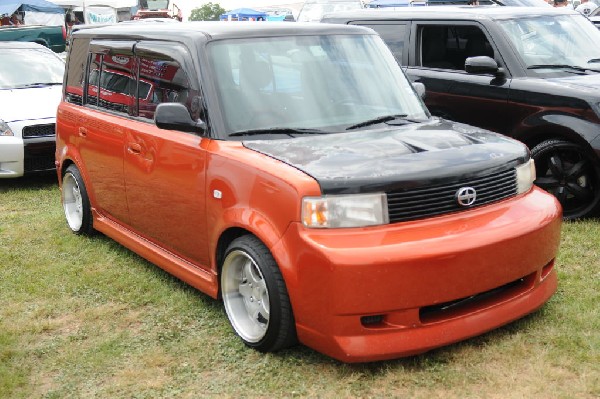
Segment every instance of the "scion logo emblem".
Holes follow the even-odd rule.
[[[461,206],[465,207],[473,205],[476,200],[476,190],[471,187],[462,187],[456,192],[455,196],[457,203]]]

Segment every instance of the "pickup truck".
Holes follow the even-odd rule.
[[[25,41],[38,43],[47,47],[56,53],[61,53],[65,51],[66,47],[66,30],[64,26],[25,25],[27,26],[4,26],[0,27],[0,41]]]

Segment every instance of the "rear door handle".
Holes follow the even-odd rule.
[[[87,129],[84,127],[79,127],[78,132],[79,132],[79,136],[84,137],[88,136],[87,135]]]
[[[142,152],[142,148],[140,144],[136,143],[128,143],[128,145],[127,149],[129,153],[137,155],[141,153]]]

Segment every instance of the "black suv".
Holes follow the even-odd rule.
[[[428,7],[389,12],[365,10],[327,15],[322,21],[369,26],[379,33],[412,80],[424,83],[427,89],[426,104],[434,115],[496,131],[520,140],[529,146],[536,163],[538,185],[557,196],[563,206],[565,218],[569,219],[595,215],[600,207],[600,92],[600,32],[583,16],[572,10],[541,8],[481,7]]]

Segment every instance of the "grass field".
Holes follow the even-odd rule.
[[[0,398],[194,398],[210,396],[227,397],[416,398],[600,398],[600,220],[564,224],[558,263],[559,291],[540,311],[505,327],[479,337],[416,357],[362,365],[344,365],[302,346],[266,356],[246,348],[231,331],[221,304],[198,292],[103,235],[87,238],[72,235],[65,224],[54,177],[0,181]]]

